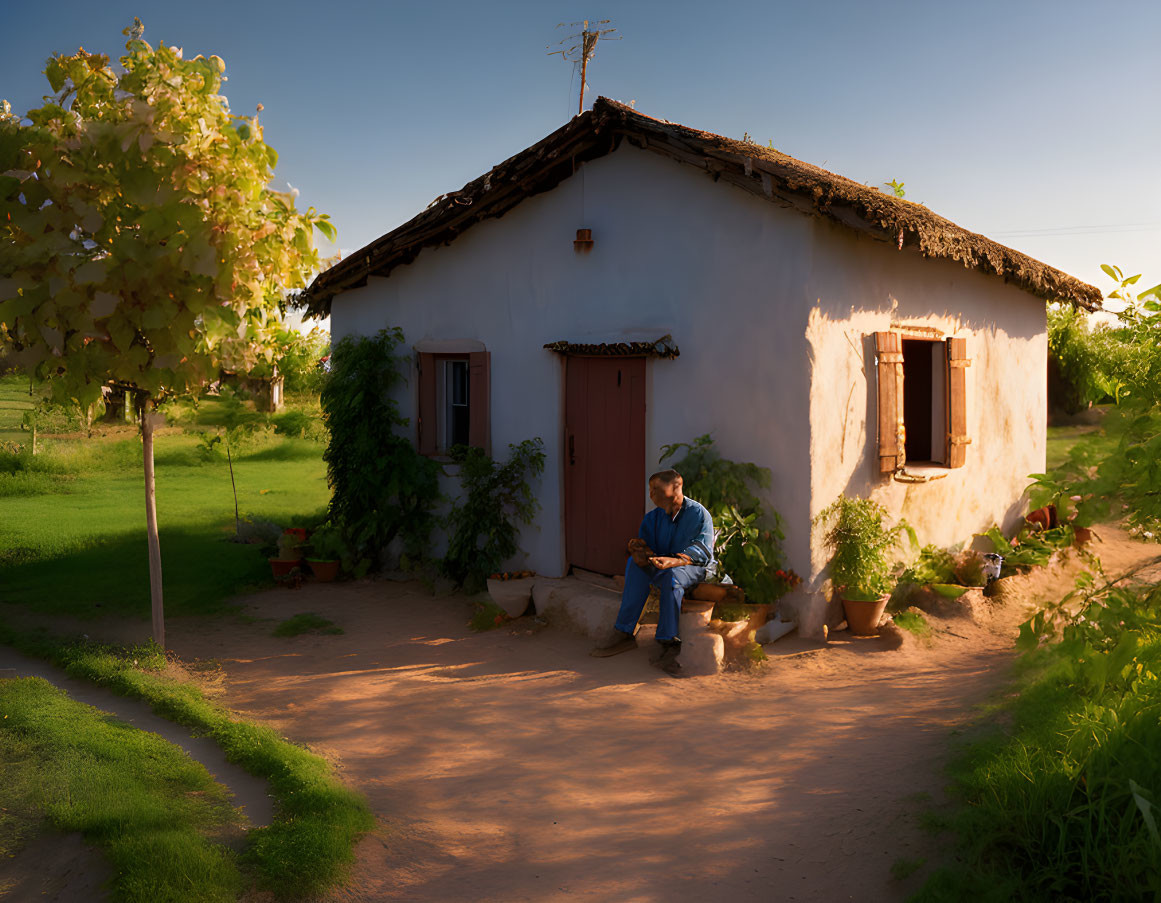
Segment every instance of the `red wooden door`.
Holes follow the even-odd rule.
[[[565,509],[566,554],[569,564],[603,574],[622,574],[627,556],[626,543],[637,534],[644,511],[645,483],[645,358],[597,358],[569,357],[566,362]]]

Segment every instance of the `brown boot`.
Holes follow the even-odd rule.
[[[684,676],[678,659],[681,649],[680,643],[668,643],[663,645],[661,653],[653,662],[653,664],[671,676],[678,677]]]
[[[618,629],[614,629],[612,638],[607,642],[593,649],[591,655],[595,657],[607,657],[616,655],[637,648],[637,641],[633,634],[626,633]]]

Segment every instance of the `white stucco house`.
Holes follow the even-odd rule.
[[[811,518],[841,493],[874,498],[914,525],[921,541],[950,546],[995,523],[1010,528],[1022,512],[1027,475],[1045,467],[1047,299],[1099,308],[1098,289],[905,201],[771,150],[649,117],[602,97],[591,109],[320,275],[308,290],[311,313],[330,316],[334,338],[400,326],[414,353],[412,378],[398,401],[421,452],[437,456],[458,440],[480,445],[502,458],[509,444],[536,436],[544,440],[548,466],[538,486],[542,512],[522,537],[526,568],[561,577],[573,566],[610,574],[624,568],[624,544],[648,506],[645,482],[664,445],[711,433],[723,455],[769,467],[775,476],[768,500],[784,519],[788,564],[807,579],[785,606],[807,634],[819,630],[827,614],[821,592],[826,560]]]

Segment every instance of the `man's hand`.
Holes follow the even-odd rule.
[[[628,543],[627,548],[634,563],[643,568],[648,567],[653,553],[645,541],[640,538],[633,538]]]
[[[692,560],[684,555],[674,557],[660,556],[656,556],[649,558],[649,563],[660,570],[670,569],[690,564]]]

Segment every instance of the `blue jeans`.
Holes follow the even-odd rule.
[[[680,639],[678,635],[679,616],[685,589],[705,580],[706,567],[688,565],[662,570],[649,566],[643,569],[630,558],[627,563],[622,601],[615,627],[622,632],[630,634],[634,633],[649,594],[651,585],[657,586],[660,592],[660,613],[656,637],[659,642],[670,642]]]

